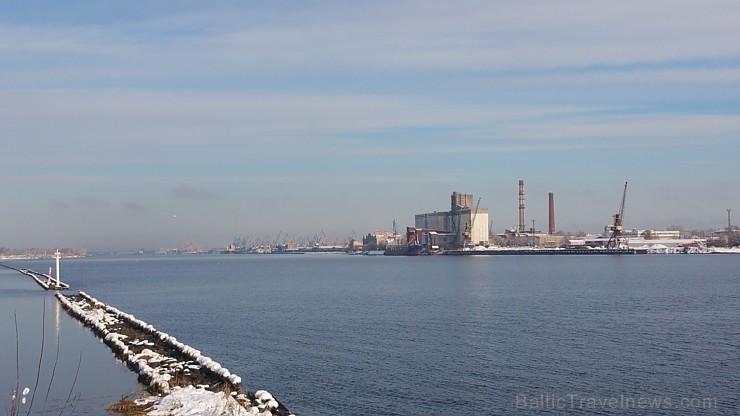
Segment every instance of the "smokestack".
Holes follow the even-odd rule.
[[[555,225],[554,202],[554,195],[551,191],[548,195],[549,199],[549,224],[548,233],[551,235],[555,233]]]
[[[731,224],[731,209],[726,209],[728,216],[728,232],[732,229]]]
[[[518,228],[519,232],[526,232],[525,215],[524,192],[524,180],[519,180],[519,224]]]

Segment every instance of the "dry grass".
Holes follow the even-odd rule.
[[[122,397],[120,401],[112,404],[109,408],[110,411],[127,416],[147,416],[147,411],[152,407],[152,402],[140,403],[142,404],[136,402],[137,398],[137,394],[129,394]]]

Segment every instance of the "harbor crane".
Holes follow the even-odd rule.
[[[623,224],[623,219],[625,203],[628,182],[625,182],[624,189],[619,210],[614,216],[614,222],[613,226],[612,233],[607,243],[606,248],[619,248],[623,229],[622,222]]]
[[[325,230],[321,230],[319,234],[315,234],[311,244],[317,247],[318,247],[324,244],[324,240],[326,239],[326,235],[324,231]]]

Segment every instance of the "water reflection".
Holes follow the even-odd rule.
[[[14,271],[3,269],[0,273],[0,331],[3,335],[0,339],[0,393],[6,396],[0,401],[10,408],[12,390],[19,384],[21,390],[27,387],[31,390],[19,414],[26,414],[30,410],[32,415],[57,414],[66,406],[68,412],[74,405],[74,414],[104,415],[109,404],[120,399],[123,394],[137,391],[139,387],[135,375],[115,360],[108,348],[97,340],[92,333],[67,315],[51,292],[42,291],[33,281]]]
[[[59,302],[54,302],[54,308],[55,314],[54,312],[55,330],[56,338],[59,339],[60,335],[60,313],[61,307]]]

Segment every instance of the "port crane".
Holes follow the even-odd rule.
[[[324,231],[325,230],[321,230],[319,234],[315,234],[313,239],[311,243],[311,245],[318,247],[324,244],[324,240],[326,239],[326,235]]]
[[[628,182],[625,182],[624,189],[621,201],[619,212],[614,215],[614,222],[613,226],[612,233],[607,243],[606,248],[619,248],[623,229],[622,225],[624,212],[625,202]]]

